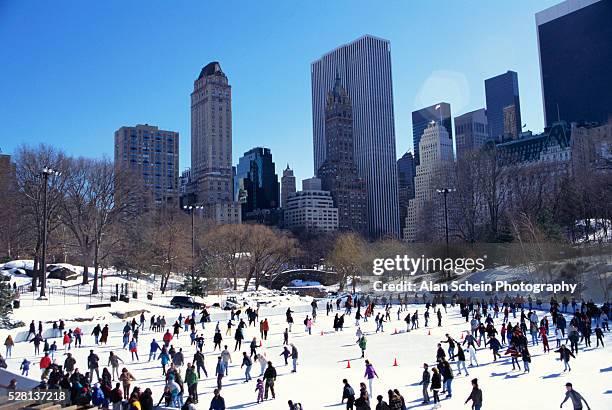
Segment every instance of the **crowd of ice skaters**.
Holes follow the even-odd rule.
[[[91,334],[85,335],[78,326],[67,330],[63,321],[52,322],[52,333],[62,344],[43,338],[43,323],[31,321],[26,341],[33,344],[34,353],[41,358],[35,365],[40,371],[40,389],[64,389],[70,391],[70,403],[111,409],[150,410],[159,405],[192,410],[199,401],[198,381],[210,377],[205,365],[203,350],[205,343],[203,333],[199,332],[211,319],[206,307],[200,312],[193,311],[186,316],[180,315],[174,323],[167,323],[165,316],[135,317],[123,327],[123,348],[130,351],[132,362],[141,360],[138,355],[140,333],[146,331],[160,334],[159,339],[151,339],[147,360],[160,361],[160,376],[166,381],[162,397],[154,397],[150,388],[142,390],[122,359],[111,351],[107,358],[102,358],[92,348],[85,363],[77,363],[70,350],[81,348],[84,337],[92,337],[96,347],[108,344],[109,326],[96,325]],[[471,329],[462,333],[460,341],[447,334],[437,345],[434,364],[424,363],[421,381],[423,405],[434,402],[435,408],[440,406],[441,395],[450,400],[455,374],[469,376],[468,368],[478,367],[478,349],[491,349],[494,361],[503,356],[510,356],[512,370],[530,372],[531,351],[541,345],[545,353],[551,352],[551,342],[565,371],[571,371],[570,360],[577,358],[580,344],[590,348],[592,333],[596,339],[596,347],[604,347],[604,332],[608,332],[609,302],[599,306],[591,303],[563,300],[560,304],[552,298],[547,314],[535,311],[531,298],[518,298],[502,300],[452,300],[451,307],[457,306]],[[224,336],[233,336],[234,352],[239,352],[240,368],[244,370],[244,383],[252,382],[251,368],[259,365],[259,374],[254,382],[255,403],[275,398],[276,370],[271,359],[258,351],[262,340],[266,340],[271,326],[267,319],[259,320],[259,310],[248,307],[245,311],[233,310],[224,332],[217,321],[213,338],[213,352],[219,351],[214,369],[217,386],[210,401],[209,410],[226,410],[225,401],[221,393],[233,357],[227,344],[223,344]],[[333,324],[334,331],[343,331],[345,317],[353,317],[356,328],[356,344],[365,358],[367,339],[360,326],[373,319],[376,332],[384,332],[384,324],[390,321],[393,314],[406,323],[406,333],[429,325],[432,315],[440,328],[448,305],[443,299],[426,302],[422,313],[409,311],[406,297],[392,305],[391,301],[349,296],[326,303],[326,316],[334,315]],[[405,410],[405,400],[397,389],[389,389],[386,396],[373,397],[373,383],[378,376],[372,363],[365,359],[364,380],[356,389],[344,378],[341,403],[348,409]],[[286,366],[291,358],[292,372],[296,372],[299,355],[297,347],[288,341],[294,325],[293,310],[288,307],[281,355]],[[483,394],[477,379],[471,379],[471,395],[464,400],[477,410],[483,407]],[[182,348],[175,349],[172,343],[182,333],[187,333],[195,350],[191,361]],[[586,400],[567,382],[564,403],[569,400],[575,409],[581,409]],[[260,342],[254,337],[248,344],[248,351],[242,351],[245,327],[259,326]],[[304,331],[310,334],[317,317],[317,304],[313,300],[311,314],[303,318]],[[20,366],[21,374],[28,377],[33,370],[31,362],[25,357]],[[6,358],[11,358],[14,341],[10,334],[4,342]],[[300,410],[304,406],[290,400],[288,404],[290,410]],[[20,388],[14,378],[4,389]],[[6,359],[0,355],[0,367],[7,368]]]

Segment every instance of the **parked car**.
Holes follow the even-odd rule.
[[[172,298],[170,302],[171,306],[175,307],[184,308],[192,308],[197,309],[202,308],[202,304],[196,301],[195,298],[188,296],[176,296]]]
[[[227,300],[223,308],[223,310],[227,310],[238,309],[240,308],[240,305],[237,303]]]

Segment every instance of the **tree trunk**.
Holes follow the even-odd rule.
[[[92,294],[98,294],[98,276],[99,272],[98,261],[98,257],[99,249],[97,245],[94,250],[94,277],[93,281]]]
[[[252,278],[253,278],[253,269],[250,269],[247,276],[245,280],[245,285],[244,283],[243,291],[245,291],[245,293],[248,289],[248,287]]]

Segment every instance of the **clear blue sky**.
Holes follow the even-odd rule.
[[[484,79],[510,69],[518,72],[523,122],[536,132],[544,127],[534,14],[561,0],[450,1],[290,0],[156,1],[52,1],[0,0],[0,149],[11,154],[19,144],[49,143],[75,155],[113,157],[113,132],[121,126],[145,123],[180,132],[180,170],[190,165],[190,92],[202,66],[213,60],[219,61],[233,88],[234,164],[243,152],[255,146],[271,147],[278,173],[289,161],[299,180],[313,175],[310,81],[310,63],[329,50],[367,33],[391,40],[397,151],[398,156],[412,147],[410,112],[443,100],[450,102],[453,116],[484,106]]]

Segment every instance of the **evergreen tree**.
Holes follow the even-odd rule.
[[[9,317],[12,313],[12,305],[14,298],[14,293],[11,288],[9,282],[4,282],[0,282],[0,328],[6,328],[10,327],[11,323]]]

